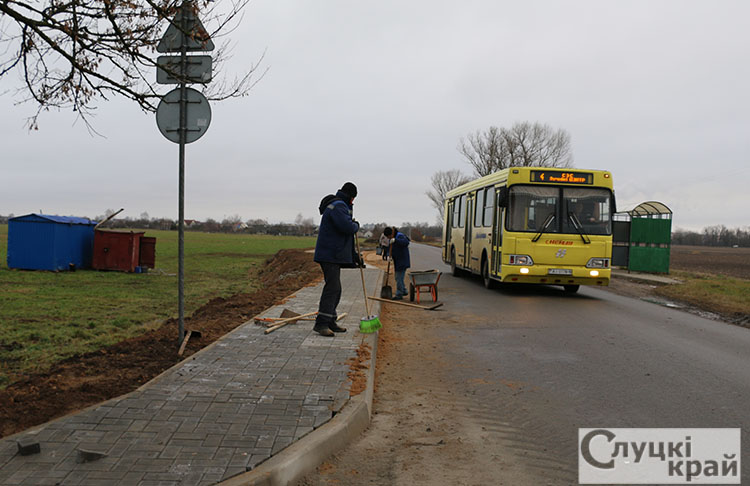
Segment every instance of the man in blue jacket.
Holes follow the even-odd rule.
[[[394,265],[394,274],[397,286],[397,290],[393,300],[402,300],[407,293],[404,281],[406,271],[410,266],[410,256],[408,247],[410,242],[409,238],[394,227],[389,227],[384,230],[384,234],[390,239],[392,260]]]
[[[354,220],[352,215],[353,201],[357,194],[357,188],[353,183],[347,182],[336,194],[327,196],[321,201],[319,210],[322,215],[314,255],[314,261],[320,264],[324,275],[325,284],[321,294],[318,312],[313,330],[324,336],[334,336],[334,332],[346,332],[345,328],[339,326],[336,322],[337,316],[336,311],[341,295],[340,271],[342,267],[347,268],[356,267],[359,263],[359,257],[356,253],[354,245],[354,236],[359,228],[359,223]]]

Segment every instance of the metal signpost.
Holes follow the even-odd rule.
[[[157,46],[157,51],[161,53],[179,53],[179,56],[160,56],[157,60],[157,84],[180,84],[163,97],[157,108],[156,119],[160,131],[169,140],[179,144],[178,249],[178,276],[179,344],[183,342],[185,332],[184,325],[184,185],[185,145],[198,139],[207,131],[211,118],[210,107],[206,98],[200,92],[187,87],[187,83],[206,83],[212,79],[212,61],[210,56],[188,56],[188,52],[211,51],[215,48],[205,28],[195,14],[192,1],[185,0]]]

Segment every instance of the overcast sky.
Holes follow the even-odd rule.
[[[662,201],[674,211],[673,227],[697,230],[714,223],[734,227],[750,225],[750,28],[750,1],[623,1],[381,0],[373,3],[348,0],[253,0],[231,38],[236,47],[226,73],[240,73],[266,52],[262,67],[270,70],[247,97],[212,104],[212,123],[206,135],[186,148],[186,218],[204,220],[235,216],[292,222],[298,214],[318,220],[318,201],[350,180],[359,187],[354,216],[362,222],[435,222],[437,213],[425,195],[434,171],[456,169],[472,173],[456,149],[461,137],[490,126],[507,127],[518,121],[538,122],[567,130],[571,136],[575,167],[612,170],[619,210],[650,200]],[[160,135],[153,114],[144,114],[132,102],[101,102],[93,125],[107,138],[92,137],[71,112],[49,112],[40,117],[40,131],[27,132],[23,121],[35,110],[5,91],[18,82],[13,76],[0,82],[2,186],[0,190],[0,215],[38,213],[93,217],[124,206],[123,216],[177,217],[178,146]]]

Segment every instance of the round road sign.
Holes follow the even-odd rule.
[[[208,101],[203,94],[193,88],[186,88],[186,97],[187,101],[185,105],[187,109],[185,143],[190,143],[196,141],[207,131],[211,120],[211,111]],[[180,143],[180,88],[176,88],[163,96],[157,108],[156,119],[159,130],[169,140],[176,143]]]

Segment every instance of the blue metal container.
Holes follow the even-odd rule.
[[[86,218],[56,216],[37,214],[30,214],[9,219],[7,262],[9,268],[58,271],[91,267],[95,222]]]

